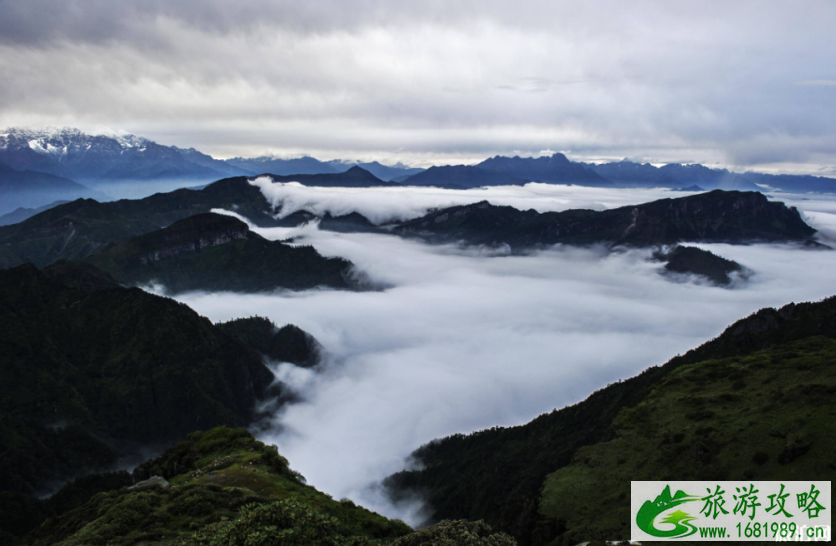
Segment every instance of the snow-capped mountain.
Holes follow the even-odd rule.
[[[210,181],[229,176],[248,174],[244,170],[214,159],[193,149],[182,149],[172,146],[164,146],[147,139],[129,134],[91,135],[74,128],[52,128],[42,129],[12,128],[0,133],[0,162],[18,170],[31,170],[69,178],[81,182],[98,182],[136,180],[183,180]]]

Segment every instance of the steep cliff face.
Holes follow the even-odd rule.
[[[168,228],[142,236],[127,243],[123,247],[134,247],[138,249],[151,249],[127,258],[143,265],[153,262],[196,253],[206,249],[226,244],[236,240],[245,240],[249,233],[248,227],[242,222],[232,217],[207,213],[193,216],[178,222]]]
[[[597,244],[641,246],[669,245],[684,241],[744,243],[764,241],[771,242],[808,242],[816,231],[804,223],[797,210],[778,202],[771,202],[758,192],[728,192],[717,191],[675,199],[665,199],[645,204],[602,211],[581,210],[541,213],[532,210],[520,211],[511,207],[500,207],[484,202],[440,210],[396,227],[393,232],[405,236],[416,236],[435,241],[462,241],[468,244],[507,245],[517,249],[562,243],[577,245]]]

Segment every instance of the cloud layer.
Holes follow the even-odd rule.
[[[836,113],[831,56],[835,43],[836,6],[826,0],[809,0],[791,5],[777,1],[745,1],[728,4],[650,1],[626,3],[609,0],[576,3],[530,0],[519,2],[482,1],[393,3],[382,0],[327,1],[310,3],[258,0],[189,2],[182,0],[140,2],[89,0],[3,0],[0,13],[0,126],[27,124],[68,124],[90,129],[103,125],[139,133],[164,143],[195,147],[223,156],[276,152],[428,163],[474,161],[496,153],[536,154],[545,149],[569,151],[574,158],[642,158],[659,162],[689,161],[827,172],[834,167]]]
[[[584,208],[595,210],[600,210],[661,199],[682,197],[692,193],[662,189],[612,189],[536,183],[530,183],[523,186],[499,186],[462,190],[453,190],[430,187],[382,187],[360,188],[326,187],[307,187],[295,182],[283,183],[273,183],[269,177],[259,177],[252,181],[273,204],[280,207],[280,218],[301,210],[306,210],[320,216],[329,213],[335,216],[358,212],[379,225],[394,221],[402,221],[420,217],[432,209],[474,203],[485,199],[495,205],[512,206],[521,210],[533,209],[542,212]]]
[[[275,431],[263,433],[313,485],[338,498],[347,497],[384,514],[417,522],[416,507],[389,506],[374,484],[403,467],[410,452],[432,438],[499,425],[522,424],[540,413],[579,401],[594,390],[668,360],[719,334],[728,324],[765,306],[778,306],[794,301],[816,300],[835,293],[830,272],[836,268],[836,252],[809,251],[795,246],[704,246],[757,272],[748,282],[728,291],[692,282],[670,282],[659,274],[659,265],[645,261],[650,251],[607,253],[599,249],[557,248],[528,256],[491,256],[477,249],[462,250],[451,246],[431,246],[386,235],[328,233],[310,225],[297,229],[258,229],[262,235],[277,240],[293,234],[325,254],[347,257],[376,280],[393,288],[380,292],[353,293],[326,290],[268,295],[188,294],[178,298],[215,321],[256,314],[270,317],[278,324],[293,323],[312,333],[325,347],[329,361],[323,374],[293,374],[291,369],[280,368],[306,399],[275,416]],[[418,192],[376,202],[372,211],[379,217],[396,214],[399,202],[422,198]],[[833,202],[804,201],[816,216],[829,215]],[[567,201],[588,201],[587,187],[560,196]],[[618,194],[609,200],[640,202],[639,196]],[[535,194],[529,194],[530,207],[541,205]],[[311,195],[321,196],[320,190],[308,189]]]

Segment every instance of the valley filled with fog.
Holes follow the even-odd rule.
[[[730,288],[721,288],[686,277],[671,278],[660,275],[661,264],[649,260],[652,250],[560,247],[514,256],[495,249],[432,245],[385,234],[327,232],[312,224],[296,228],[252,228],[266,238],[314,246],[322,255],[348,258],[379,290],[360,292],[317,290],[250,295],[226,293],[186,293],[176,297],[214,322],[255,315],[266,316],[280,326],[290,322],[311,333],[325,348],[324,362],[318,372],[274,362],[275,375],[302,395],[300,402],[285,406],[259,435],[264,442],[274,443],[311,484],[338,499],[344,496],[386,515],[418,523],[420,502],[392,507],[380,490],[381,479],[408,466],[409,453],[432,439],[491,427],[521,425],[538,415],[582,400],[595,390],[662,363],[720,334],[726,326],[763,307],[821,299],[836,293],[829,271],[836,271],[836,252],[791,245],[695,245],[737,262],[754,272],[748,279],[736,279]],[[655,189],[621,190],[538,184],[471,190],[444,190],[433,188],[313,188],[295,184],[271,185],[261,178],[254,182],[286,215],[298,210],[337,215],[357,211],[378,224],[418,217],[431,208],[487,200],[494,204],[544,212],[579,208],[604,209],[688,194]],[[778,194],[786,204],[796,206],[826,245],[836,236],[836,199]]]

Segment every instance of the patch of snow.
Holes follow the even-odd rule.
[[[28,143],[29,147],[36,152],[45,154],[49,151],[45,149],[42,145],[39,140],[33,139],[34,140],[29,140]]]

